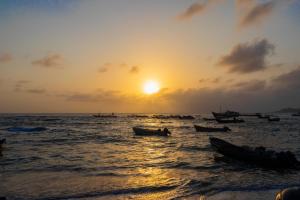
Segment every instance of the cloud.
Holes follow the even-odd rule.
[[[2,53],[4,54],[0,54],[0,63],[6,63],[12,61],[13,58],[11,54],[7,53]]]
[[[234,85],[236,87],[240,89],[244,89],[242,90],[250,92],[261,90],[265,88],[266,86],[266,81],[264,80],[253,80],[251,81],[239,82]]]
[[[185,11],[178,15],[177,18],[179,20],[188,20],[195,16],[196,15],[198,15],[202,13],[213,3],[217,1],[218,0],[207,0],[201,3],[198,2],[194,3],[188,7]]]
[[[44,89],[28,89],[27,91],[28,93],[37,94],[45,94],[46,92],[46,90]]]
[[[14,91],[17,92],[23,91],[24,87],[25,87],[30,83],[32,82],[28,80],[20,80],[16,82],[15,86]]]
[[[236,73],[243,74],[264,70],[267,66],[266,57],[273,54],[275,49],[275,46],[265,39],[261,39],[263,40],[257,40],[251,43],[246,43],[240,44],[234,47],[229,54],[221,58],[218,64],[222,66],[227,67],[231,73]]]
[[[40,59],[33,61],[32,64],[33,65],[49,68],[61,67],[60,66],[62,65],[63,61],[63,57],[61,55],[57,54],[50,54],[52,55],[48,55]]]
[[[104,73],[108,71],[108,68],[104,67],[102,67],[97,71],[100,73]]]
[[[276,9],[281,6],[286,4],[293,3],[293,0],[287,0],[283,1],[279,0],[273,0],[265,1],[261,3],[258,3],[254,0],[236,0],[237,6],[239,13],[239,26],[242,27],[246,27],[254,25],[261,24],[269,17],[273,14]]]
[[[98,71],[99,73],[103,73],[107,72],[112,65],[112,64],[108,62],[106,63],[105,63],[101,66],[103,67],[100,67]]]
[[[140,69],[138,66],[132,66],[129,71],[129,73],[134,74],[135,74],[139,73]]]
[[[300,65],[299,67],[287,73],[282,74],[274,78],[272,81],[275,87],[276,86],[278,88],[282,88],[282,89],[286,88],[287,90],[290,89],[299,89],[300,87]]]

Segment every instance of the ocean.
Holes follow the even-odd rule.
[[[300,172],[293,170],[278,171],[264,169],[235,161],[229,162],[222,162],[215,158],[221,155],[213,150],[209,143],[209,136],[218,137],[239,145],[262,146],[279,151],[292,151],[300,160],[300,117],[293,117],[289,115],[280,115],[281,122],[269,122],[265,119],[258,119],[254,117],[244,117],[245,123],[228,125],[233,131],[225,133],[204,133],[196,132],[193,125],[217,125],[214,121],[206,122],[202,118],[209,115],[195,115],[195,120],[167,119],[156,119],[149,115],[142,117],[138,117],[127,114],[117,114],[118,118],[96,118],[89,114],[0,114],[0,138],[6,138],[7,142],[4,146],[0,158],[0,196],[10,199],[38,199],[42,200],[67,199],[161,199],[199,199],[205,196],[207,200],[236,199],[259,199],[263,200],[274,199],[276,192],[287,187],[300,186]],[[131,128],[135,126],[157,129],[167,127],[173,134],[169,137],[149,137],[135,136]],[[44,127],[39,131],[19,131],[10,127]]]

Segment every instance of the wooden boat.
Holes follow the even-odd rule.
[[[270,122],[276,122],[280,121],[280,118],[278,117],[269,117],[268,120]]]
[[[226,126],[219,128],[221,127],[206,127],[195,125],[194,126],[197,132],[224,132],[231,131],[231,129]]]
[[[240,115],[240,113],[239,112],[231,111],[225,111],[227,112],[220,113],[212,112],[212,113],[214,117],[219,119],[224,118],[228,118],[239,117]]]
[[[238,118],[229,119],[221,119],[217,118],[216,121],[219,123],[223,123],[221,124],[228,123],[241,123],[246,122],[242,119],[236,119]]]
[[[171,132],[166,128],[162,129],[164,130],[158,129],[159,130],[147,129],[135,127],[133,127],[133,132],[134,130],[135,135],[142,136],[167,136],[171,135]]]
[[[276,200],[299,200],[300,198],[300,187],[290,187],[292,188],[287,188],[278,192],[276,196]]]
[[[289,151],[283,152],[277,152],[269,150],[268,151],[263,147],[249,148],[251,147],[245,146],[241,147],[230,143],[219,138],[211,137],[210,142],[213,148],[218,152],[223,155],[233,159],[267,168],[283,169],[286,168],[299,168],[300,162],[296,158],[294,154]]]

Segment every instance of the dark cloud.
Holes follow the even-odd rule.
[[[274,0],[272,1],[271,1],[255,5],[255,6],[250,9],[249,10],[242,18],[240,24],[242,26],[247,26],[255,24],[260,23],[264,20],[269,16],[271,15],[275,8],[278,3],[279,2]]]
[[[6,63],[12,61],[13,58],[11,54],[7,53],[2,53],[4,54],[0,54],[0,63]]]
[[[195,3],[191,5],[190,5],[185,11],[176,17],[180,20],[186,20],[192,18],[194,15],[199,14],[205,10],[207,6],[207,4],[205,3]]]
[[[245,43],[235,46],[229,54],[221,58],[221,59],[218,64],[228,68],[230,73],[238,73],[242,74],[254,72],[264,70],[267,66],[266,57],[272,54],[273,54],[274,50],[275,50],[275,46],[265,39],[261,39],[263,40],[257,40],[251,43]]]
[[[129,71],[130,73],[135,74],[139,73],[140,69],[138,66],[132,66]]]
[[[300,87],[300,66],[294,70],[291,71],[287,73],[280,75],[272,80],[273,84],[278,88],[278,87],[280,88],[292,89],[299,89]]]
[[[33,61],[32,64],[35,65],[43,67],[50,68],[60,67],[62,65],[63,61],[63,57],[61,55],[57,54],[50,54],[52,55],[48,55],[40,59]]]
[[[266,85],[266,81],[264,80],[251,80],[253,81],[239,82],[237,83],[233,86],[240,88],[238,89],[243,89],[245,91],[251,92],[260,90],[264,89]]]
[[[218,0],[205,0],[204,2],[200,3],[198,2],[194,3],[188,7],[185,11],[178,15],[177,18],[179,20],[188,20],[195,16],[196,15],[203,13],[211,4],[217,1]]]

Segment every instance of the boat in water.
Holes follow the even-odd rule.
[[[296,117],[300,117],[300,112],[292,114],[292,116]]]
[[[222,127],[206,127],[195,125],[194,126],[197,132],[224,132],[231,131],[231,129],[230,128],[226,126]]]
[[[232,118],[234,119],[221,119],[217,118],[216,120],[217,122],[222,124],[227,123],[243,123],[246,122],[242,119]]]
[[[276,152],[271,150],[267,150],[263,147],[259,147],[253,148],[246,146],[237,146],[219,138],[211,137],[210,142],[213,148],[219,153],[227,157],[240,161],[248,163],[257,165],[265,168],[282,169],[291,168],[295,168],[299,169],[300,163],[296,158],[294,154],[289,151],[281,152]]]
[[[106,115],[108,114],[103,115],[105,114],[97,114],[93,115],[93,117],[100,118],[117,118],[117,115],[114,115],[114,113],[110,114]]]
[[[216,121],[216,119],[214,118],[203,118],[204,121]]]
[[[239,117],[240,115],[240,113],[239,112],[231,111],[227,111],[225,112],[219,112],[221,113],[212,112],[213,116],[218,119],[224,118],[228,118]]]
[[[278,117],[269,117],[268,120],[270,122],[279,122],[280,120],[280,118]]]
[[[260,114],[256,116],[260,119],[266,119],[270,118],[270,115],[264,115]]]
[[[133,132],[134,130],[135,135],[142,136],[164,136],[166,137],[171,135],[171,132],[166,128],[162,129],[164,130],[159,129],[157,130],[151,129],[147,129],[135,127],[133,127]]]

